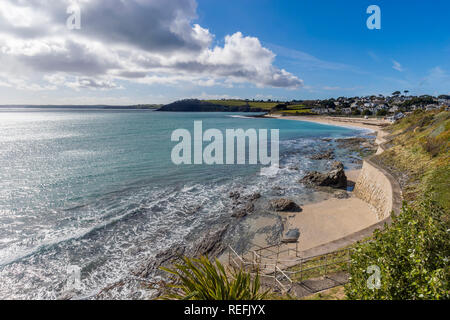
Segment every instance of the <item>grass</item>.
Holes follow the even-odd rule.
[[[449,154],[450,142],[450,111],[431,111],[429,112],[416,112],[388,128],[391,133],[391,147],[380,155],[376,156],[374,160],[391,169],[402,185],[404,199],[413,205],[427,193],[433,192],[435,200],[446,210],[450,210],[450,158]]]
[[[268,111],[280,103],[274,102],[257,102],[241,100],[235,100],[231,99],[229,100],[207,100],[207,103],[208,102],[219,105],[228,106],[245,106],[248,104],[252,108],[260,108]]]
[[[312,113],[311,109],[297,109],[293,110],[287,109],[289,110],[285,110],[279,111],[283,114],[295,115],[298,114],[310,114]]]
[[[289,105],[288,108],[290,110],[300,110],[307,109],[311,110],[313,108],[303,105]]]
[[[339,286],[330,289],[319,292],[310,296],[305,297],[300,300],[346,300],[346,296],[344,286]]]
[[[292,272],[290,275],[292,280],[296,282],[300,282],[309,279],[319,277],[327,273],[331,273],[341,271],[346,271],[348,263],[349,256],[347,250],[341,250],[336,252],[325,255],[311,259],[307,261],[300,265],[296,265],[287,269],[288,272]]]

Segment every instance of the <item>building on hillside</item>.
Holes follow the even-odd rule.
[[[441,107],[437,104],[430,104],[426,106],[425,105],[425,110],[427,111],[436,110],[434,109],[438,109]]]
[[[388,111],[391,113],[395,113],[398,112],[399,108],[399,107],[395,105],[396,106],[392,106]]]

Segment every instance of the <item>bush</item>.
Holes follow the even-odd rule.
[[[387,115],[387,111],[383,109],[379,110],[378,110],[376,114],[378,116],[385,116]]]
[[[445,141],[439,139],[434,137],[427,137],[425,141],[422,145],[423,149],[433,157],[437,156],[445,145]]]
[[[241,269],[235,270],[229,276],[223,266],[217,259],[214,263],[204,256],[198,259],[182,258],[183,264],[176,264],[173,269],[161,268],[161,269],[170,273],[174,276],[174,280],[177,284],[169,286],[169,292],[163,298],[181,300],[262,300],[267,296],[268,292],[260,293],[260,279],[258,273],[253,280],[250,274]]]
[[[351,258],[350,275],[350,280],[345,288],[348,299],[450,299],[449,276],[450,272],[448,262],[450,250],[449,223],[445,216],[445,210],[428,198],[421,202],[416,210],[404,204],[399,216],[394,215],[392,225],[388,227],[383,232],[375,231],[375,241],[358,245]],[[369,275],[366,268],[374,264],[380,268],[380,288],[369,289],[367,282]]]

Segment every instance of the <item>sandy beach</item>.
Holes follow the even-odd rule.
[[[373,130],[378,132],[385,126],[389,125],[389,121],[371,118],[367,119],[361,118],[341,117],[321,116],[288,116],[270,115],[272,116],[265,116],[271,118],[276,118],[280,119],[302,121],[307,121],[325,124],[341,126],[348,127],[355,127],[368,129]]]

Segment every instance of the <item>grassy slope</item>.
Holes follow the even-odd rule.
[[[388,168],[395,174],[400,181],[402,186],[404,199],[414,205],[415,201],[420,201],[427,192],[433,192],[434,197],[448,213],[450,210],[450,157],[449,153],[450,139],[450,112],[440,111],[420,112],[411,115],[388,128],[392,139],[388,147],[391,147],[382,154],[375,157],[375,161]],[[338,287],[304,298],[314,300],[323,300],[346,299],[343,287]],[[448,220],[448,214],[444,217]]]
[[[228,106],[245,106],[248,104],[252,108],[259,108],[268,111],[281,103],[275,102],[255,102],[251,101],[228,99],[230,100],[206,100],[207,102],[219,105]],[[275,112],[275,113],[279,113],[291,115],[302,114],[311,114],[311,107],[300,104],[298,105],[288,105],[288,110],[284,110]]]
[[[433,191],[435,200],[448,211],[450,207],[450,156],[449,152],[450,142],[450,111],[432,111],[430,112],[418,112],[413,114],[393,125],[389,129],[392,139],[390,148],[382,154],[373,159],[392,170],[399,180],[402,186],[404,199],[413,204],[416,200],[420,200],[425,193]]]
[[[247,102],[243,100],[207,100],[207,102],[208,102],[219,105],[228,106],[246,106]],[[269,110],[275,106],[279,104],[280,103],[272,102],[255,102],[249,101],[248,103],[250,107],[255,108],[260,108],[265,110]]]

